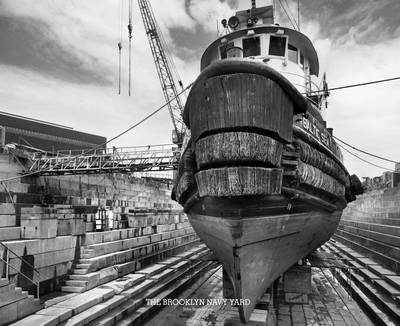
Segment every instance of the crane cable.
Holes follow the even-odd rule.
[[[295,18],[295,17],[292,13],[290,9],[290,7],[287,1],[288,0],[284,0],[285,4],[286,4],[287,10],[294,22],[297,28],[297,30],[300,30],[298,23]]]
[[[122,38],[123,12],[123,0],[120,0],[119,5],[119,40],[118,44],[119,58],[118,80],[118,93],[120,96],[121,92],[121,60],[122,42]]]
[[[357,151],[373,157],[386,161],[393,163],[398,163],[398,161],[396,161],[379,156],[362,150],[355,147],[340,139],[334,136],[332,137],[334,138],[340,142]]]
[[[297,28],[293,22],[291,18],[286,10],[286,9],[283,4],[281,0],[279,0],[279,2],[281,6],[289,20],[295,30],[297,29]]]
[[[191,88],[194,83],[193,81],[175,96],[161,106],[145,117],[133,125],[105,142],[97,145],[92,148],[85,151],[79,155],[74,156],[70,158],[71,159],[63,164],[67,164],[73,161],[74,159],[86,154],[89,154],[90,152],[103,147],[120,137],[129,132],[147,120],[169,105],[176,97],[180,96],[190,88]],[[8,178],[0,180],[0,183],[14,180],[22,178],[27,176],[31,176],[45,171],[47,170],[40,170],[21,175]]]
[[[131,96],[131,48],[132,30],[133,30],[132,23],[132,0],[129,0],[129,21],[128,28],[129,46],[129,92],[129,96]]]
[[[392,77],[394,78],[390,78],[372,81],[362,83],[354,84],[347,85],[338,87],[330,88],[326,90],[319,90],[311,91],[308,93],[319,93],[327,91],[338,90],[343,89],[356,87],[368,85],[373,84],[386,82],[390,81],[399,80],[400,78],[400,77]],[[307,93],[302,93],[303,95]]]
[[[366,163],[379,168],[388,171],[393,171],[393,169],[391,168],[384,167],[373,163],[367,160],[366,160],[355,154],[343,146],[339,144],[336,144],[340,147],[347,152],[353,156]]]

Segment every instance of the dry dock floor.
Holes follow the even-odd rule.
[[[374,325],[368,318],[357,303],[353,300],[339,283],[334,276],[335,271],[328,268],[312,267],[312,294],[308,304],[285,304],[279,285],[277,305],[275,312],[278,326],[317,325],[348,326],[363,326]],[[183,304],[163,307],[156,316],[145,324],[145,326],[156,326],[167,325],[176,326],[180,325],[197,326],[243,325],[238,321],[237,309],[228,305],[187,305]],[[196,283],[180,295],[178,299],[207,299],[215,299],[222,298],[222,269],[218,268],[207,280]],[[248,325],[266,325],[267,312],[262,310],[256,310],[256,314]]]

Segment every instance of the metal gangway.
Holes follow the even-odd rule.
[[[130,147],[121,147],[103,148],[84,150],[74,150],[51,152],[33,152],[31,158],[31,164],[29,168],[26,172],[33,173],[40,175],[83,174],[98,173],[123,173],[146,172],[169,171],[177,169],[180,153],[179,148],[175,145],[163,144],[165,145],[154,145]]]

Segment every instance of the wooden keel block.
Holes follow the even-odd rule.
[[[279,167],[281,160],[283,148],[283,144],[272,138],[259,134],[244,132],[227,132],[213,135],[199,139],[196,144],[196,155],[197,167],[200,168],[216,164],[248,162],[265,164]]]
[[[198,186],[200,197],[211,196],[236,196],[255,195],[276,194],[280,194],[282,181],[282,176],[283,170],[276,168],[246,167],[225,167],[223,168],[218,168],[201,171],[195,174],[195,176]]]
[[[243,130],[256,129],[267,133],[271,133],[284,142],[288,143],[292,141],[293,103],[283,89],[274,81],[266,77],[249,73],[235,73],[208,78],[205,82],[199,82],[194,85],[189,96],[185,109],[189,117],[189,124],[192,134],[192,138],[195,142],[203,135],[214,131],[238,129]]]

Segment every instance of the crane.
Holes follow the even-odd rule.
[[[173,77],[170,65],[170,62],[163,47],[162,40],[162,36],[159,28],[157,24],[149,1],[145,0],[138,0],[139,7],[148,39],[155,64],[165,99],[168,104],[168,108],[171,118],[173,124],[172,141],[180,147],[182,144],[185,131],[185,125],[182,118],[183,106],[178,94],[178,92]],[[180,84],[182,86],[181,81]]]

